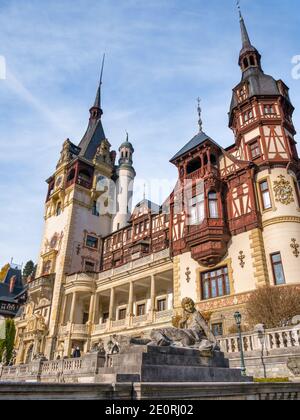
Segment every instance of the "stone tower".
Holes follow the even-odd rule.
[[[69,139],[64,142],[58,164],[54,173],[47,181],[49,186],[46,201],[44,232],[36,277],[45,279],[51,283],[48,288],[49,309],[45,301],[40,313],[45,319],[45,323],[49,326],[49,333],[47,337],[45,355],[50,358],[53,354],[59,321],[63,307],[68,307],[72,312],[72,306],[84,304],[79,301],[71,302],[68,296],[62,297],[62,289],[66,275],[76,272],[91,272],[100,270],[101,258],[101,238],[111,233],[112,225],[112,216],[109,211],[109,202],[105,196],[107,189],[103,188],[103,183],[109,183],[114,173],[114,166],[115,152],[110,151],[110,144],[105,136],[101,119],[103,112],[101,108],[101,82],[97,90],[95,102],[90,110],[90,116],[87,130],[78,146],[72,143]],[[40,297],[45,295],[45,291],[40,290],[34,303],[35,308],[39,305]],[[84,320],[77,320],[78,324]]]
[[[116,189],[117,205],[116,214],[114,218],[113,227],[114,231],[124,228],[128,224],[131,214],[132,206],[133,186],[136,173],[133,167],[133,158],[134,149],[132,145],[129,141],[129,137],[127,133],[126,141],[122,143],[119,149],[120,157],[119,161],[119,165],[116,170],[117,179],[116,184]]]

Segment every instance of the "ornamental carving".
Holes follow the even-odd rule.
[[[246,263],[245,262],[246,257],[243,251],[240,251],[239,256],[238,258],[240,262],[240,266],[243,268],[244,268]]]
[[[285,179],[284,175],[279,175],[277,181],[274,181],[274,189],[275,197],[276,201],[282,203],[280,204],[288,205],[294,202],[293,193],[293,189],[289,181]]]
[[[296,239],[294,237],[291,241],[291,245],[290,245],[293,250],[293,254],[297,259],[300,255],[300,250],[299,252],[300,245],[298,244]]]

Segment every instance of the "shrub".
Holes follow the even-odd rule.
[[[267,287],[260,288],[255,291],[250,298],[246,306],[247,318],[252,327],[258,324],[264,324],[266,328],[273,328],[284,327],[290,324],[291,321],[294,316],[300,315],[300,288],[297,286],[281,287],[277,287],[265,286]]]

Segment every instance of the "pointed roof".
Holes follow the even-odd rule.
[[[211,142],[219,148],[222,148],[217,143],[206,134],[201,131],[195,136],[169,161],[172,163],[182,156],[199,146],[206,142],[206,141],[210,141]]]
[[[96,154],[98,148],[101,144],[106,138],[102,124],[101,118],[103,114],[101,107],[101,94],[103,73],[105,58],[104,54],[102,65],[99,85],[97,89],[95,101],[93,106],[90,110],[90,118],[87,130],[82,139],[79,145],[80,149],[80,156],[85,158],[89,160],[93,160]]]

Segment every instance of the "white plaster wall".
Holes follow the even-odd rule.
[[[200,266],[191,256],[191,252],[189,252],[179,256],[180,264],[180,293],[181,299],[188,297],[195,301],[199,300],[197,296],[197,281],[200,281],[197,272]],[[186,273],[188,267],[191,273],[190,276],[190,280],[191,281],[187,282]]]
[[[294,180],[296,177],[282,168],[275,168],[270,171],[266,170],[261,172],[257,175],[257,182],[267,177],[269,177],[272,186],[270,192],[272,201],[274,205],[274,209],[262,213],[262,218],[263,222],[267,221],[273,218],[289,216],[293,216],[300,217],[300,212],[299,205],[294,186]],[[275,194],[273,189],[274,187],[274,182],[279,181],[278,176],[284,175],[286,180],[288,180],[293,189],[293,194],[294,202],[287,205],[280,203],[282,202],[275,201]]]
[[[255,290],[254,268],[253,265],[251,244],[249,238],[252,232],[246,232],[233,237],[232,238],[229,244],[228,253],[228,257],[231,258],[233,272],[234,290],[236,294],[242,293],[250,291]],[[245,265],[243,269],[241,265],[239,259],[240,251],[243,251],[245,257],[244,261]]]
[[[282,223],[272,225],[265,228],[263,234],[267,259],[269,273],[271,284],[273,284],[274,280],[270,255],[277,252],[281,252],[282,259],[286,282],[287,284],[300,283],[300,257],[296,258],[293,254],[293,250],[290,246],[292,237],[296,239],[298,244],[300,244],[300,223]]]
[[[228,245],[228,254],[223,258],[224,266],[227,264],[230,270],[230,266],[226,263],[231,259],[231,265],[233,272],[234,291],[232,289],[232,294],[237,294],[255,290],[254,267],[253,267],[251,243],[249,239],[251,232],[245,232],[245,233],[232,237],[232,238]],[[201,266],[191,257],[191,253],[189,252],[180,256],[180,291],[181,299],[189,297],[197,301],[199,300],[199,296],[197,296],[197,282],[201,281],[199,273],[199,270],[204,271],[214,270],[214,267],[209,268]],[[245,258],[245,264],[244,268],[241,267],[239,257],[241,251],[243,251]],[[187,282],[186,275],[187,267],[191,271],[189,283]]]
[[[118,224],[120,229],[126,226],[129,220],[131,212],[132,198],[133,182],[134,178],[132,170],[124,168],[119,170],[119,177],[117,181],[117,193],[118,211],[114,218],[113,225],[113,231],[118,230]]]

